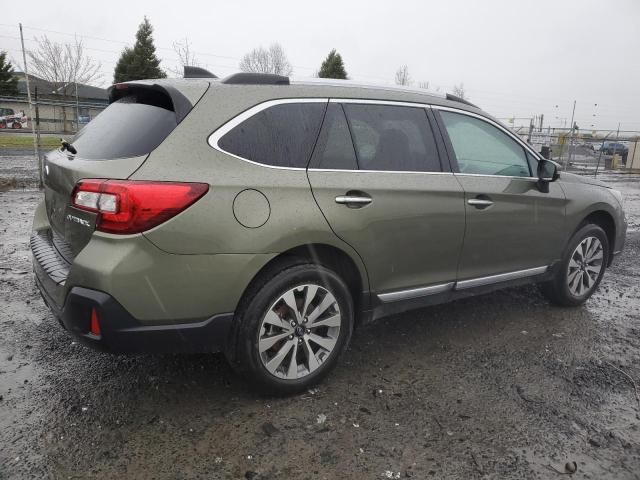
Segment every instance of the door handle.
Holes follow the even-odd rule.
[[[334,201],[339,204],[356,205],[361,205],[363,206],[371,203],[373,199],[369,197],[359,196],[343,195],[345,196],[337,196]]]
[[[481,209],[486,208],[492,205],[493,205],[493,201],[485,199],[473,198],[475,199],[469,199],[467,200],[467,204],[475,207],[476,208]]]

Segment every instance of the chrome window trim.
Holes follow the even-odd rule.
[[[359,170],[337,169],[308,168],[307,170],[311,172],[353,173],[374,173],[397,174],[406,174],[441,175],[453,175],[453,172],[438,172],[416,171],[399,171],[377,170]]]
[[[208,138],[208,144],[216,150],[248,163],[267,168],[283,170],[306,171],[306,168],[296,167],[276,166],[258,162],[239,156],[225,150],[219,146],[219,141],[224,135],[244,121],[262,111],[273,106],[285,104],[308,103],[327,103],[329,99],[325,98],[291,98],[270,100],[258,104],[244,111],[225,123],[213,132]]]
[[[542,267],[537,267],[500,274],[460,281],[456,282],[455,289],[460,290],[481,286],[489,285],[506,281],[529,277],[545,273],[549,266],[540,266]]]
[[[459,176],[481,177],[502,178],[507,179],[511,179],[530,180],[539,181],[539,177],[509,176],[502,175],[480,174],[462,173],[456,172],[452,172],[454,175]]]
[[[448,283],[424,287],[408,289],[379,294],[376,296],[384,303],[386,303],[416,298],[443,293],[451,290],[454,288],[455,282],[448,282]]]
[[[424,287],[420,287],[377,294],[378,299],[383,303],[387,303],[423,297],[447,292],[453,290],[462,290],[477,287],[490,285],[507,281],[530,277],[542,274],[548,270],[548,266],[542,266],[528,269],[514,271],[501,274],[475,278],[461,281],[451,282]]]
[[[461,114],[476,118],[484,121],[504,132],[513,139],[525,149],[529,151],[533,155],[536,160],[540,161],[540,155],[537,153],[525,142],[517,135],[490,118],[476,113],[461,109],[437,105],[432,105],[431,108],[435,110],[449,111],[449,112]],[[519,178],[538,178],[536,177],[516,177]],[[493,176],[500,177],[500,175],[483,175],[486,176]]]
[[[208,144],[217,151],[254,165],[273,169],[299,171],[313,171],[379,173],[406,174],[406,173],[436,175],[456,175],[533,180],[538,181],[537,177],[508,176],[454,172],[393,171],[389,170],[351,170],[329,169],[276,166],[258,162],[239,156],[225,150],[218,145],[220,138],[245,120],[266,109],[276,105],[302,103],[342,103],[383,105],[442,110],[466,115],[480,119],[496,127],[508,135],[525,148],[539,161],[539,155],[517,136],[494,121],[484,116],[461,109],[416,102],[406,102],[387,100],[316,97],[310,98],[300,97],[269,100],[258,104],[248,109],[229,120],[208,136]]]

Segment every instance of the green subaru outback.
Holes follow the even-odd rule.
[[[557,171],[557,165],[540,157],[526,142],[475,106],[457,97],[432,95],[419,90],[319,81],[295,82],[277,75],[237,74],[222,80],[207,78],[137,81],[114,85],[110,90],[110,106],[71,140],[47,155],[44,163],[45,199],[36,210],[31,240],[36,281],[48,306],[68,331],[88,345],[111,352],[224,352],[231,364],[265,389],[284,393],[302,390],[333,369],[357,325],[390,314],[516,284],[536,282],[555,305],[578,306],[591,296],[613,258],[623,248],[626,226],[620,193],[592,179]]]

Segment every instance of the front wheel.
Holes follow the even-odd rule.
[[[587,224],[577,231],[571,239],[564,256],[552,280],[541,285],[541,292],[553,303],[563,306],[577,306],[583,304],[594,292],[598,286],[604,274],[609,256],[609,246],[608,239],[604,231],[599,226],[592,224]]]
[[[323,266],[305,263],[289,267],[266,278],[246,296],[234,321],[235,352],[230,362],[263,390],[270,393],[289,394],[304,390],[321,379],[334,368],[341,354],[347,348],[353,329],[353,304],[348,288],[338,275]]]

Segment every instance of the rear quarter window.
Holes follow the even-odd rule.
[[[251,161],[271,166],[301,168],[306,168],[316,141],[326,106],[326,102],[320,103],[289,103],[272,106],[262,110],[239,124],[221,137],[218,142],[218,146],[226,152]]]

